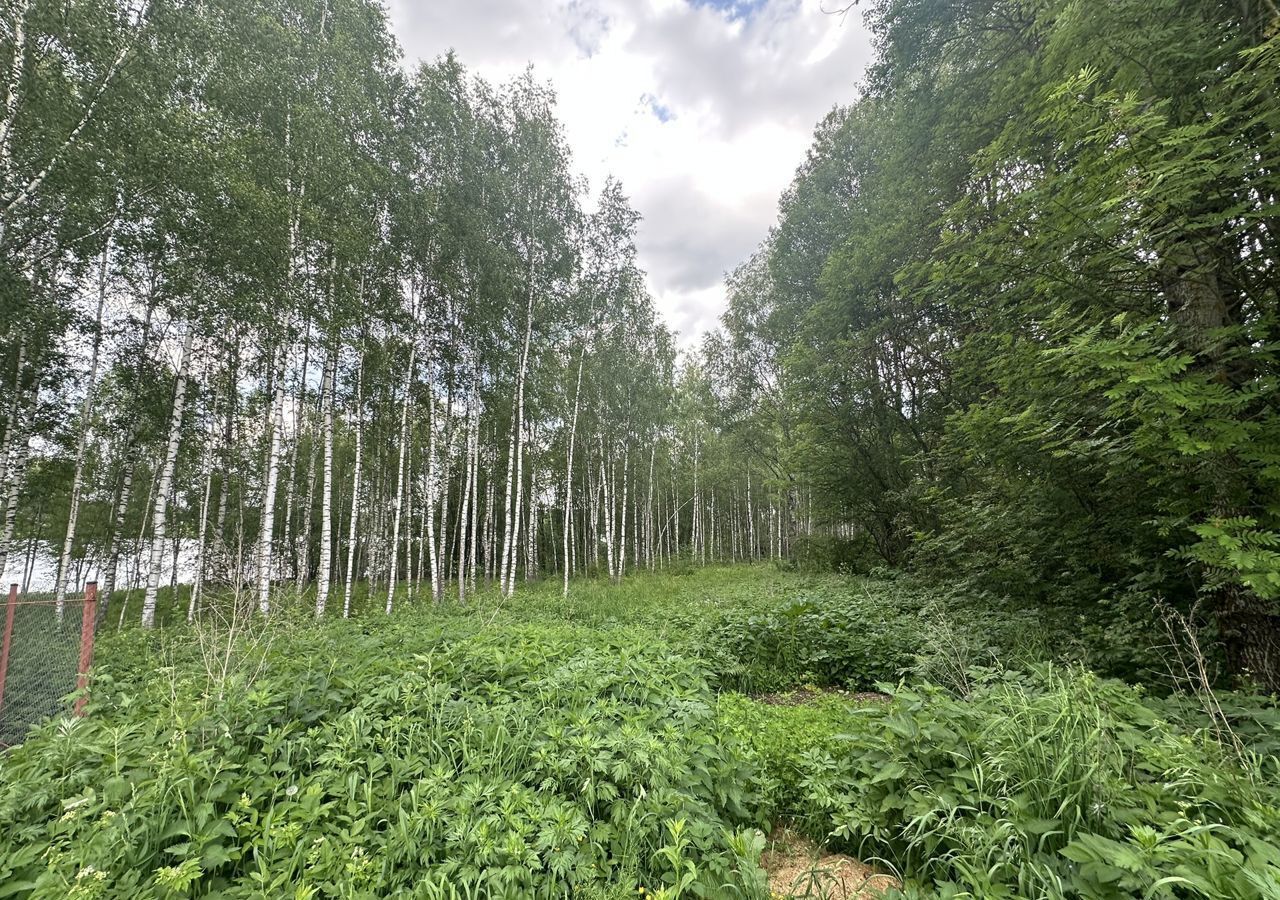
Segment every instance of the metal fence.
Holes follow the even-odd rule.
[[[86,699],[87,674],[91,665],[98,616],[96,584],[91,582],[86,587],[83,597],[67,597],[60,605],[52,594],[20,594],[17,584],[10,586],[4,609],[3,639],[0,645],[0,747],[21,743],[30,726],[49,717],[71,713],[82,716]],[[67,699],[74,693],[74,701]]]

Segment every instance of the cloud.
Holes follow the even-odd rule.
[[[619,177],[643,219],[636,244],[659,309],[687,347],[714,323],[725,302],[720,278],[765,238],[776,216],[776,199],[804,157],[814,125],[834,105],[851,101],[871,52],[868,35],[857,18],[826,15],[819,0],[529,0],[518,4],[498,0],[391,0],[389,18],[410,62],[431,59],[453,48],[466,66],[490,81],[502,82],[533,62],[536,76],[552,83],[559,98],[558,112],[578,167],[597,189],[609,173]]]
[[[661,176],[645,183],[632,197],[633,202],[646,216],[637,243],[640,259],[656,291],[697,291],[717,286],[725,273],[749,254],[764,236],[760,225],[771,218],[776,199],[772,193],[756,193],[745,198],[710,194],[701,188],[693,175],[682,173]]]

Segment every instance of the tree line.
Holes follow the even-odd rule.
[[[187,618],[196,617],[212,587],[232,585],[266,613],[282,588],[306,593],[318,613],[348,612],[362,584],[380,609],[420,597],[463,599],[483,583],[511,594],[519,580],[584,572],[620,577],[629,569],[692,560],[782,558],[803,526],[799,495],[778,473],[738,465],[744,455],[713,414],[714,394],[698,360],[678,361],[674,337],[657,318],[635,258],[636,213],[614,179],[588,197],[555,118],[554,96],[530,71],[499,87],[472,76],[452,54],[407,72],[380,5],[372,0],[75,0],[16,0],[4,9],[0,97],[0,568],[29,570],[40,547],[55,556],[58,601],[93,569],[106,602],[122,587],[142,591],[142,624],[153,625],[162,590],[176,596],[179,546],[195,549]]]
[[[1280,687],[1280,531],[1276,345],[1280,34],[1273,0],[956,0],[874,0],[863,7],[877,47],[858,99],[823,120],[766,242],[727,278],[728,310],[696,352],[680,354],[646,294],[634,247],[638,216],[614,180],[590,195],[575,174],[548,89],[529,73],[497,87],[471,76],[452,55],[407,72],[374,0],[13,2],[5,10],[0,78],[0,560],[53,547],[59,595],[92,563],[106,589],[139,588],[149,624],[179,541],[196,548],[191,617],[209,585],[236,585],[265,611],[282,588],[304,591],[318,612],[345,611],[361,589],[388,611],[403,599],[465,597],[484,582],[510,595],[520,580],[594,572],[617,578],[634,567],[770,557],[859,569],[882,565],[934,574],[971,594],[1077,610],[1088,627],[1123,635],[1159,627],[1159,610],[1178,610],[1217,632],[1231,670]]]
[[[852,565],[910,567],[960,583],[970,593],[1078,609],[1089,626],[1125,634],[1166,608],[1189,614],[1222,640],[1231,670],[1280,688],[1280,416],[1277,404],[1277,309],[1280,251],[1280,18],[1273,0],[873,0],[864,6],[877,48],[860,99],[824,119],[767,241],[729,277],[730,309],[705,348],[728,429],[811,490],[817,518],[843,530],[828,551]]]

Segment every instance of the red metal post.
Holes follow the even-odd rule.
[[[11,584],[7,602],[2,644],[0,644],[0,709],[3,709],[5,686],[17,600],[19,584]]]
[[[96,621],[97,587],[96,582],[87,582],[85,589],[77,685],[78,698],[75,705],[75,714],[83,717],[87,696],[85,690],[87,686],[87,675],[92,662]]]

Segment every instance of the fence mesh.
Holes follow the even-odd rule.
[[[47,718],[73,713],[75,704],[67,697],[76,690],[84,641],[85,596],[68,595],[60,612],[53,594],[8,594],[0,594],[0,628],[5,639],[0,647],[0,747],[21,743],[31,726]],[[89,621],[88,651],[92,653],[92,635],[97,622]]]

